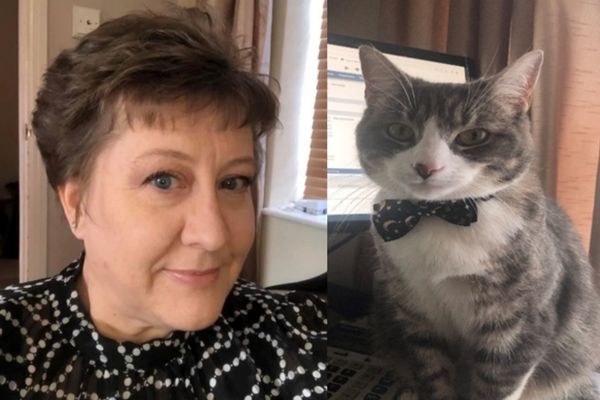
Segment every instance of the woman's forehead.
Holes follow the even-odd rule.
[[[150,124],[145,121],[135,120],[131,125],[127,125],[116,135],[121,137],[123,143],[127,143],[136,153],[149,148],[171,148],[190,153],[212,149],[212,151],[253,154],[255,141],[253,133],[249,127],[239,127],[227,126],[219,116],[211,115],[183,115],[168,115],[162,120],[157,120]]]
[[[128,128],[136,130],[141,127],[150,128],[157,128],[167,132],[200,125],[212,130],[221,131],[243,128],[245,123],[244,111],[232,105],[227,105],[223,102],[216,103],[197,99],[193,100],[181,100],[168,103],[155,103],[119,102],[115,108],[117,125],[120,131]]]
[[[257,168],[257,163],[252,136],[248,128],[240,128],[221,131],[213,131],[207,130],[201,124],[187,129],[165,130],[156,127],[152,128],[140,127],[134,130],[128,129],[115,135],[114,139],[98,156],[92,175],[110,176],[133,173],[140,173],[149,169],[185,167],[204,175],[209,174],[219,173],[235,165],[245,165],[253,168]]]

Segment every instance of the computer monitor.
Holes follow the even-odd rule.
[[[355,233],[368,229],[373,200],[378,188],[367,177],[359,164],[355,141],[355,129],[366,107],[364,99],[364,85],[357,48],[364,44],[370,44],[382,52],[396,65],[411,76],[435,82],[463,83],[475,77],[474,66],[469,58],[404,47],[333,34],[329,34],[327,49],[327,136],[328,140],[327,159],[328,185],[328,231],[333,232]]]

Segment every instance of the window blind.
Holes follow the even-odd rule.
[[[327,199],[327,90],[327,0],[325,0],[323,9],[320,40],[318,58],[318,68],[317,91],[314,108],[311,142],[309,157],[306,174],[304,198],[311,199]]]

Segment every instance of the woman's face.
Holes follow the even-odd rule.
[[[220,314],[224,301],[239,273],[254,238],[254,210],[249,186],[256,172],[253,138],[250,128],[224,128],[217,117],[206,112],[194,119],[176,116],[174,125],[166,124],[169,128],[149,127],[140,122],[122,132],[101,151],[94,166],[76,233],[84,241],[86,252],[84,275],[92,314],[121,313],[114,321],[128,321],[142,329],[146,326],[161,330],[197,330],[211,325]]]

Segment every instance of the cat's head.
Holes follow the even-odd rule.
[[[433,200],[482,197],[498,192],[525,174],[533,158],[533,145],[528,114],[532,93],[540,71],[544,53],[538,50],[527,53],[497,75],[464,84],[448,84],[432,83],[411,77],[397,68],[381,53],[372,47],[362,46],[359,50],[362,69],[366,87],[365,93],[367,108],[357,128],[356,137],[360,160],[365,171],[378,185],[402,198]]]

